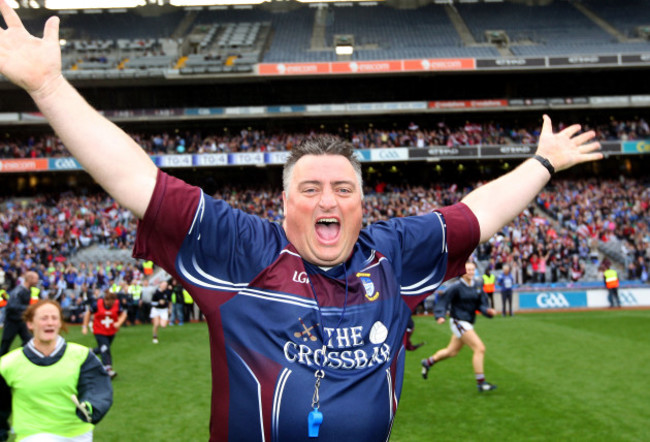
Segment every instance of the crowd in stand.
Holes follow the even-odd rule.
[[[31,268],[39,273],[44,291],[50,291],[62,287],[65,281],[61,282],[70,259],[79,249],[95,243],[108,248],[129,248],[133,244],[136,221],[131,212],[121,207],[105,194],[82,196],[66,193],[56,197],[42,196],[27,200],[5,201],[0,212],[0,284],[10,288],[14,286],[18,277]],[[101,275],[94,275],[101,281]],[[78,286],[75,281],[67,280]]]
[[[413,122],[402,128],[382,128],[371,126],[363,129],[342,127],[334,132],[349,141],[358,149],[403,147],[422,148],[429,146],[440,146],[455,147],[485,145],[536,144],[540,127],[510,127],[492,122],[486,123],[475,123],[467,122],[461,125],[448,125],[442,121],[430,127],[421,127]],[[263,130],[242,129],[237,131],[224,130],[220,133],[203,134],[197,131],[148,133],[130,133],[146,152],[152,155],[194,153],[267,152],[289,150],[304,139],[314,135],[317,131],[309,131],[301,133],[289,133],[285,132],[269,133]],[[63,157],[70,156],[65,147],[55,135],[29,136],[25,139],[5,139],[0,142],[0,158],[32,158]],[[585,130],[593,128],[596,132],[598,140],[630,140],[650,138],[650,128],[644,119],[624,121],[612,119],[604,123],[584,126]]]
[[[584,276],[586,262],[597,264],[600,271],[606,269],[611,261],[608,256],[599,263],[598,247],[600,243],[613,241],[620,242],[626,271],[625,279],[648,282],[647,268],[650,257],[650,189],[648,182],[622,178],[618,180],[555,180],[537,197],[536,206],[528,209],[489,242],[479,247],[479,257],[488,260],[493,268],[498,269],[505,264],[510,265],[518,283],[535,282],[578,281]]]
[[[647,263],[649,257],[647,253],[650,243],[650,188],[647,181],[620,177],[618,180],[555,180],[553,184],[554,188],[546,190],[538,196],[537,203],[563,227],[575,233],[583,249],[599,240],[603,242],[620,241],[628,279],[648,280]]]
[[[585,275],[585,264],[596,264],[600,258],[597,247],[600,241],[620,241],[625,248],[627,279],[648,281],[647,265],[650,259],[650,189],[647,182],[621,178],[617,180],[555,180],[538,196],[537,201],[491,239],[477,248],[476,257],[498,272],[506,263],[512,269],[516,285],[533,282],[582,281]],[[54,198],[45,196],[26,201],[10,201],[3,204],[0,213],[0,287],[10,290],[27,270],[36,270],[41,278],[42,295],[60,299],[71,321],[79,321],[83,303],[96,289],[103,290],[115,284],[142,285],[143,278],[141,266],[126,262],[82,263],[74,267],[70,258],[81,248],[93,244],[116,249],[131,249],[135,239],[136,221],[130,212],[120,207],[106,194],[80,196],[67,193]],[[431,187],[386,185],[381,183],[374,188],[366,188],[364,202],[364,225],[389,218],[421,214],[459,201],[472,189],[439,183]],[[215,196],[225,200],[234,207],[276,222],[283,219],[280,189],[222,188]]]

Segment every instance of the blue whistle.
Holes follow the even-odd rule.
[[[323,415],[316,407],[308,414],[308,434],[310,438],[317,438],[319,435],[319,428],[322,423],[323,419]]]

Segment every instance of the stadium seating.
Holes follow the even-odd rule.
[[[640,26],[650,26],[650,3],[644,0],[626,0],[624,7],[620,2],[615,2],[608,0],[583,0],[584,5],[587,7],[599,17],[604,19],[627,37],[633,39],[638,38],[637,29]]]
[[[523,3],[505,2],[456,3],[453,8],[448,5],[430,4],[410,9],[401,9],[382,4],[358,4],[336,3],[325,6],[294,5],[286,10],[270,12],[269,8],[245,7],[191,10],[164,8],[145,14],[139,12],[62,14],[62,34],[69,42],[64,52],[64,68],[74,71],[91,70],[94,75],[120,77],[108,71],[134,68],[160,70],[180,69],[183,74],[207,74],[251,72],[256,63],[319,62],[337,61],[333,43],[338,35],[353,36],[355,49],[349,59],[362,61],[394,59],[445,58],[490,58],[506,56],[551,56],[640,53],[650,52],[650,40],[637,36],[639,26],[648,26],[649,5],[641,0],[631,0],[624,9],[606,0],[585,0],[579,4],[565,1],[555,1],[543,6],[531,6]],[[505,33],[508,41],[503,46],[489,42],[485,33],[496,30]],[[28,17],[25,25],[38,35],[42,30],[42,18]],[[145,55],[171,57],[170,63],[138,58]],[[88,58],[105,57],[101,64]]]

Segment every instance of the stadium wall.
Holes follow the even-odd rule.
[[[586,290],[552,290],[518,292],[514,294],[513,305],[517,311],[526,310],[549,310],[564,309],[587,308],[605,308],[610,306],[607,297],[608,291],[604,289]],[[619,296],[622,307],[650,307],[650,289],[642,288],[631,288],[629,289],[619,289]],[[502,305],[497,305],[497,311],[500,311]],[[494,298],[499,298],[498,294]]]

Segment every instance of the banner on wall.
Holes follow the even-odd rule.
[[[552,309],[587,308],[604,308],[609,307],[608,292],[605,288],[596,290],[578,291],[565,291],[561,290],[553,291],[525,292],[518,292],[519,309],[547,310]],[[619,289],[619,298],[621,307],[650,307],[650,289]]]
[[[0,173],[24,172],[39,171],[44,171],[48,170],[48,160],[40,158],[38,159],[0,159]]]

